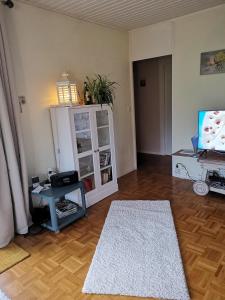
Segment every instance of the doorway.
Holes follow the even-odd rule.
[[[170,155],[172,151],[172,55],[137,61],[133,62],[134,95],[135,109],[136,137],[137,158],[137,162],[139,162],[141,157],[148,155]]]

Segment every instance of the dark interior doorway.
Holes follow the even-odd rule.
[[[170,155],[172,151],[172,55],[165,56],[133,62],[134,93],[135,103],[136,142],[138,157],[144,154],[165,155]]]

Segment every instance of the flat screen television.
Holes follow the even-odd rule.
[[[221,151],[225,152],[225,110],[211,110],[209,111],[199,111],[198,114],[198,149],[201,150],[212,150]]]

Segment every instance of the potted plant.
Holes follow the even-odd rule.
[[[97,74],[94,79],[90,79],[87,75],[84,85],[84,92],[86,103],[87,104],[92,104],[96,103],[101,105],[104,104],[113,105],[113,102],[115,95],[114,93],[116,82],[112,81],[109,80],[106,76]]]

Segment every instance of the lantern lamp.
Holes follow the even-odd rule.
[[[75,105],[79,105],[79,97],[77,88],[76,83],[68,78],[71,76],[67,73],[65,71],[62,75],[62,79],[56,82],[58,98],[59,105],[70,105],[68,106]]]

